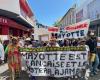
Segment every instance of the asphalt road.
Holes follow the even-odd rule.
[[[9,73],[7,64],[3,64],[5,65],[1,65],[0,68],[0,80],[11,80],[9,78],[10,74]],[[21,77],[18,79],[15,80],[29,80],[28,74],[24,71],[21,72]],[[51,79],[53,78],[49,79],[41,77],[36,77],[36,80],[68,80],[66,79]],[[100,80],[100,72],[97,73],[99,74],[89,78],[89,80]]]
[[[0,80],[10,80],[9,73],[9,71],[8,71],[4,72],[4,73],[0,75],[1,77],[1,79]],[[21,75],[21,77],[17,79],[14,80],[29,80],[28,75],[27,76],[26,72],[22,72]]]
[[[10,80],[9,77],[9,72],[7,71],[5,72],[1,75],[2,77],[0,80]],[[21,78],[15,80],[29,80],[29,78],[26,72],[22,72],[21,74]],[[89,80],[100,80],[100,72],[99,74],[94,76],[95,77],[90,77]],[[37,80],[49,80],[47,79],[42,77],[38,77]],[[57,79],[49,79],[52,80],[59,80]],[[67,80],[65,79],[58,79],[61,80]]]
[[[2,64],[4,65],[0,65],[0,80],[10,80],[9,75],[10,77],[10,74],[8,70],[8,65],[6,64]],[[20,79],[15,79],[18,80],[29,80],[28,74],[26,72],[22,71],[21,74],[21,75]]]

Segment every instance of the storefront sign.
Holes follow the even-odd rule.
[[[53,32],[58,32],[59,30],[59,28],[57,27],[50,27],[49,26],[48,31],[52,33],[52,32],[55,33]]]
[[[8,20],[4,18],[0,17],[0,23],[5,24],[9,23],[8,22]]]
[[[87,63],[88,57],[88,52],[86,51],[49,51],[45,52],[26,52],[24,55],[22,52],[22,56],[25,58],[28,69],[31,75],[36,76],[46,76],[59,77],[63,77],[76,75],[82,68],[84,68],[86,61]]]

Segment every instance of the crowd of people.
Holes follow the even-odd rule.
[[[86,39],[88,38],[80,39],[82,38],[74,39],[75,38],[71,39],[58,40],[54,38],[53,38],[48,41],[41,41],[35,40],[30,37],[24,38],[26,37],[21,37],[19,38],[15,37],[11,37],[10,40],[1,41],[0,39],[0,64],[4,63],[8,63],[9,71],[12,73],[18,75],[14,77],[18,77],[20,76],[21,66],[22,68],[21,61],[21,55],[19,51],[20,46],[22,48],[31,48],[44,47],[48,46],[49,47],[57,47],[72,46],[81,46],[81,45],[85,46],[87,51],[88,51],[89,55],[89,60],[90,72],[91,70],[90,75],[92,76],[97,75],[99,66],[99,61],[98,52],[96,46],[97,48],[97,40],[95,36],[90,36],[90,38]],[[31,77],[32,79],[30,80],[34,80],[36,78],[32,77]],[[12,74],[11,76],[13,76]]]

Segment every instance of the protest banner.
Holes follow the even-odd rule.
[[[57,29],[60,31],[55,32],[55,31],[51,33],[58,39],[71,38],[82,38],[87,37],[88,30],[89,28],[90,20],[86,20],[72,25],[66,26],[65,26],[63,30],[61,28],[61,32],[59,28]]]
[[[31,48],[25,49],[21,49],[20,51],[22,52],[22,56],[24,57],[29,71],[31,75],[36,76],[45,76],[60,77],[72,76],[77,74],[82,68],[84,68],[86,61],[87,63],[88,57],[88,52],[82,49],[84,49],[84,48],[79,47],[78,49],[78,47],[74,49],[74,47],[68,47],[70,48],[66,47],[60,48],[54,47],[56,48],[40,48],[36,49],[38,48],[32,49],[33,48],[29,49]],[[27,52],[23,54],[24,51]],[[80,51],[77,50],[81,49]],[[73,51],[70,51],[71,50]]]
[[[55,33],[53,32],[58,32],[59,30],[59,28],[57,27],[50,27],[49,26],[48,31],[52,33],[52,32]]]

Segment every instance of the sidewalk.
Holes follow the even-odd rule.
[[[7,63],[5,64],[0,65],[0,80],[6,80],[8,77],[8,75],[6,75],[8,72],[8,64]]]
[[[10,77],[9,74],[10,76],[8,69],[8,65],[6,64],[2,64],[4,65],[0,65],[0,80],[10,80],[9,77]],[[15,79],[18,80],[29,80],[28,74],[24,71],[22,71],[21,74],[21,78],[19,79]]]
[[[8,70],[8,64],[6,63],[7,64],[0,65],[0,74],[1,74]]]

